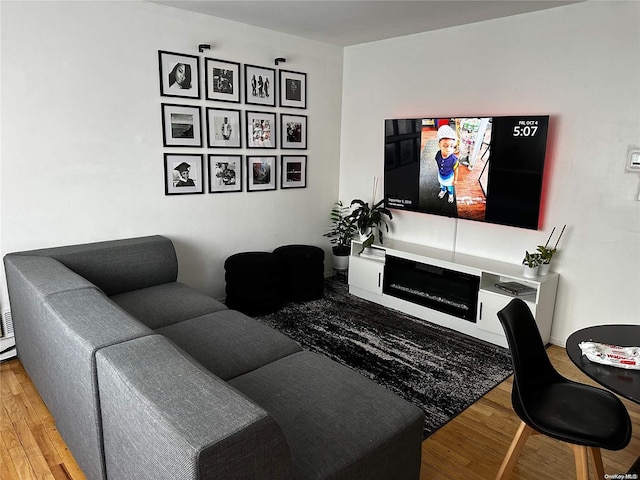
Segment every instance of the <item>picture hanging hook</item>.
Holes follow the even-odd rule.
[[[279,57],[275,59],[275,65],[279,65],[279,63],[286,63],[286,59],[282,57]]]
[[[198,46],[199,52],[203,52],[206,48],[206,50],[210,50],[211,49],[211,45],[209,44],[199,44]]]

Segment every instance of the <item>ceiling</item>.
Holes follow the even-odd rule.
[[[389,1],[371,0],[303,0],[299,1],[245,0],[226,1],[208,0],[157,0],[152,2],[222,18],[340,46],[347,46],[445,28],[546,9],[577,2],[582,0],[557,1],[553,0],[393,0]]]

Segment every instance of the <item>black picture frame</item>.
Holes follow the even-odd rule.
[[[280,107],[296,108],[301,109],[306,109],[307,105],[307,96],[306,73],[286,70],[279,70],[279,83],[280,87],[279,102]]]
[[[203,167],[204,165],[203,154],[169,153],[164,153],[164,161],[165,195],[204,194],[204,174]],[[185,169],[187,173],[186,179],[182,173]]]
[[[280,145],[282,149],[294,149],[307,150],[307,116],[281,113],[280,118],[280,129],[282,137]]]
[[[275,149],[277,136],[276,118],[276,114],[272,112],[246,111],[246,144],[247,148]]]
[[[163,147],[202,147],[201,109],[197,106],[184,105],[161,103],[163,135]]]
[[[280,189],[299,188],[306,188],[307,184],[307,155],[282,155],[280,168],[281,178]]]
[[[218,59],[205,58],[205,98],[209,100],[236,103],[241,103],[241,63]]]
[[[209,183],[209,193],[219,193],[242,192],[242,163],[243,165],[242,155],[208,154],[208,161]]]
[[[227,109],[208,107],[206,109],[207,133],[207,144],[209,148],[241,148],[242,131],[241,118],[241,111],[234,109]]]
[[[247,192],[261,191],[276,190],[277,166],[277,157],[274,155],[269,156],[253,155],[246,156],[247,184]]]
[[[244,77],[245,85],[245,103],[251,105],[271,106],[275,108],[276,102],[276,80],[275,69],[253,65],[245,64],[245,73]]]
[[[161,96],[172,97],[192,98],[196,99],[200,99],[200,86],[199,57],[197,56],[173,52],[158,50],[160,91]]]

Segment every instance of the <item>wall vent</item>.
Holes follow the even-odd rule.
[[[2,330],[2,336],[7,337],[14,337],[14,331],[11,312],[10,309],[2,312],[1,324]]]

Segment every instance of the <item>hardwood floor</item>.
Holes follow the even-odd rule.
[[[79,480],[85,478],[56,430],[54,421],[18,360],[14,359],[0,365],[0,479],[5,480],[42,478]],[[493,479],[520,422],[511,407],[511,379],[510,377],[423,442],[421,480],[460,480]],[[573,454],[569,446],[539,435],[529,439],[513,472],[512,480],[568,479],[575,477]],[[628,448],[618,452],[602,451],[606,475],[624,474],[640,455],[640,406],[625,400],[633,422],[634,434]],[[549,349],[550,360],[562,374],[578,381],[594,384],[573,365],[562,348],[552,345]],[[595,475],[591,471],[591,479],[596,480]]]

